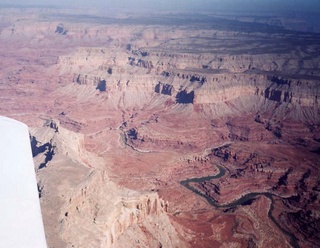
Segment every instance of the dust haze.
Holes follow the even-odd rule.
[[[54,2],[47,0],[43,1],[39,0],[15,0],[11,1],[5,0],[0,3],[4,5],[44,6],[48,5],[53,6],[66,6],[80,8],[114,8],[133,11],[144,11],[148,10],[157,11],[214,11],[218,10],[237,11],[271,11],[284,12],[288,11],[309,12],[320,12],[320,1],[306,0],[253,0],[175,0],[171,1],[167,0],[134,0],[128,1],[122,0],[116,1],[106,0],[108,1],[98,0],[89,1],[87,0],[81,0],[77,1],[69,0],[64,1],[60,0]]]
[[[209,247],[318,247],[320,243],[320,173],[319,165],[320,143],[320,50],[319,1],[206,0],[148,1],[83,1],[60,0],[53,3],[49,1],[16,1],[2,1],[0,11],[0,114],[26,123],[29,127],[34,166],[48,247],[129,247]]]

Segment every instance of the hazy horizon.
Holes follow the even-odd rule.
[[[126,10],[137,11],[151,10],[158,11],[216,11],[220,10],[229,11],[267,11],[284,12],[288,11],[309,12],[320,12],[320,0],[243,0],[132,0],[129,2],[125,0],[112,1],[110,0],[91,0],[93,1],[85,0],[76,1],[72,0],[58,0],[53,3],[52,1],[48,0],[2,0],[0,4],[3,5],[45,6],[46,5],[53,6],[85,8],[114,8]]]

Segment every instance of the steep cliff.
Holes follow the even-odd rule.
[[[76,72],[73,77],[73,82],[80,84],[91,85],[99,90],[99,85],[102,81],[104,91],[116,101],[127,107],[147,104],[151,101],[156,101],[162,95],[174,102],[184,104],[191,103],[195,105],[211,105],[240,100],[244,102],[240,112],[255,108],[259,108],[257,104],[270,101],[285,105],[290,105],[294,106],[288,114],[294,118],[300,118],[298,112],[293,109],[312,108],[314,113],[308,114],[308,118],[315,119],[318,115],[317,111],[319,92],[319,85],[316,76],[298,74],[304,70],[298,65],[294,67],[294,74],[290,75],[291,69],[275,66],[275,64],[288,59],[290,54],[278,55],[274,57],[265,54],[240,56],[233,58],[215,59],[216,55],[207,55],[195,56],[173,53],[164,55],[152,52],[130,51],[120,49],[117,56],[113,56],[113,52],[108,52],[107,48],[78,49],[72,56],[60,58],[57,65],[61,70],[62,75]],[[224,64],[223,68],[219,66],[212,68],[206,65],[209,58],[213,61],[217,60]],[[235,69],[233,63],[239,66],[238,60],[249,64],[240,69]],[[195,63],[198,68],[190,64],[182,68],[180,66],[190,62]],[[316,58],[312,58],[315,62],[312,68],[316,71]],[[163,62],[168,57],[171,62]],[[264,64],[255,64],[260,62]]]
[[[291,32],[277,26],[227,21],[209,16],[166,15],[155,17],[113,19],[105,16],[72,15],[60,10],[48,10],[39,16],[35,11],[23,10],[0,16],[0,57],[0,113],[15,118],[31,125],[31,140],[42,208],[49,247],[242,247],[311,246],[320,242],[316,232],[319,223],[318,163],[320,133],[319,114],[319,48],[319,34]],[[235,203],[227,207],[215,207],[213,200],[223,204]],[[189,189],[180,183],[191,179]],[[220,168],[226,170],[218,178]],[[312,222],[309,228],[302,227]]]
[[[160,199],[156,192],[140,193],[119,187],[109,180],[105,172],[98,172],[90,175],[90,180],[73,194],[70,197],[68,202],[64,205],[62,214],[63,232],[64,239],[68,241],[68,246],[73,246],[80,247],[84,246],[95,247],[121,247],[125,245],[129,247],[144,246],[154,246],[181,247],[182,243],[180,242],[174,227],[172,225],[166,213],[167,203]],[[80,234],[74,237],[73,233]]]
[[[44,213],[48,242],[61,245],[65,242],[67,247],[121,247],[130,243],[129,247],[144,246],[161,246],[176,247],[187,246],[180,239],[175,228],[171,223],[167,213],[168,203],[164,202],[155,191],[145,192],[133,191],[117,185],[110,179],[106,171],[101,171],[98,160],[93,159],[93,155],[86,152],[83,145],[83,136],[63,128],[57,120],[48,120],[42,129],[32,129],[31,142],[36,168],[42,174],[41,179],[38,183],[38,189]],[[64,179],[57,191],[52,189],[56,186],[49,180],[55,176],[47,174],[47,170],[55,170],[62,167],[61,176],[66,175],[65,170],[75,174],[71,177]],[[54,228],[48,224],[51,219],[60,219],[59,223]],[[54,199],[56,207],[54,211],[50,211],[50,205]],[[69,185],[71,191],[64,192],[64,185]],[[79,184],[79,177],[86,177],[85,181]],[[89,169],[92,165],[98,168],[94,171]],[[54,233],[60,237],[51,237]],[[50,218],[46,215],[51,212]]]

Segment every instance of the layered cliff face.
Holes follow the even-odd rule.
[[[107,19],[89,16],[70,16],[66,13],[59,13],[59,20],[51,11],[43,18],[28,11],[22,14],[26,20],[4,19],[0,34],[1,52],[0,85],[1,115],[7,115],[23,121],[31,127],[31,141],[38,178],[38,185],[49,247],[227,247],[240,247],[311,246],[320,242],[315,230],[319,225],[318,155],[319,146],[319,35],[293,32],[266,25],[257,26],[249,23],[227,22],[207,16],[193,21],[168,15],[159,19]],[[314,223],[306,230],[302,227],[308,222]],[[215,178],[222,167],[225,172]]]
[[[120,187],[110,180],[108,173],[99,166],[99,159],[95,160],[94,155],[84,151],[82,135],[77,134],[62,127],[57,120],[47,120],[42,128],[32,129],[31,140],[32,148],[36,169],[41,178],[38,184],[39,195],[42,205],[42,209],[45,221],[47,237],[49,244],[67,247],[119,247],[126,246],[130,243],[129,247],[144,246],[156,246],[179,247],[187,245],[181,241],[175,229],[172,225],[167,215],[168,203],[164,202],[155,191],[139,192]],[[55,177],[64,177],[59,183],[59,187],[55,189]],[[60,237],[52,237],[54,233],[60,233]],[[51,221],[55,222],[59,218],[59,222],[52,226]],[[93,162],[96,170],[90,168]],[[45,170],[51,171],[50,174],[44,173]],[[56,206],[51,210],[52,204]],[[86,180],[82,181],[83,176]]]
[[[120,100],[119,92],[126,92],[123,102],[127,108],[132,100],[144,89],[141,97],[148,101],[153,99],[152,93],[170,96],[172,100],[178,103],[189,103],[207,105],[230,101],[243,96],[257,96],[261,99],[269,100],[280,103],[288,103],[303,107],[318,107],[317,98],[319,94],[318,83],[318,61],[316,41],[313,37],[306,35],[295,41],[292,34],[284,34],[285,38],[278,34],[273,34],[274,41],[266,47],[253,40],[250,48],[235,38],[251,40],[255,38],[265,39],[262,34],[251,34],[245,38],[245,34],[233,31],[222,32],[216,31],[193,30],[190,43],[186,43],[187,34],[183,28],[172,37],[169,43],[165,42],[166,37],[163,37],[163,33],[171,33],[171,28],[152,28],[142,29],[138,26],[137,30],[133,30],[124,38],[118,33],[121,28],[113,35],[110,45],[95,48],[85,47],[79,48],[69,56],[61,56],[56,64],[63,76],[73,74],[72,81],[79,84],[92,85],[98,89],[100,83],[104,83],[103,90]],[[218,43],[211,53],[195,44],[206,39],[210,39]],[[220,51],[221,41],[226,38],[234,37],[235,40],[228,41],[231,48],[231,55]],[[148,42],[150,39],[158,44],[149,44],[139,48],[141,40]],[[305,47],[294,46],[291,42],[300,42],[306,42]],[[280,52],[274,52],[281,47],[285,49]],[[143,100],[137,105],[144,105]],[[250,107],[249,100],[246,108]],[[244,50],[247,54],[241,54]]]
[[[205,60],[202,56],[171,54],[166,54],[165,58],[171,57],[170,62],[164,60],[160,54],[153,54],[146,51],[130,51],[121,49],[116,57],[110,50],[101,48],[88,49],[78,49],[75,54],[70,57],[59,58],[58,66],[63,73],[77,71],[73,76],[72,82],[82,85],[91,85],[113,97],[116,102],[120,102],[127,107],[139,105],[143,106],[145,102],[154,101],[162,95],[166,97],[168,101],[184,104],[192,104],[209,108],[213,105],[233,101],[239,99],[247,99],[240,111],[244,111],[258,106],[260,101],[266,101],[266,105],[273,102],[285,105],[289,104],[299,109],[305,107],[314,109],[313,113],[308,113],[308,118],[315,120],[318,116],[318,105],[319,87],[315,73],[308,71],[306,76],[300,74],[306,70],[298,66],[294,67],[294,74],[288,75],[292,69],[275,66],[282,61],[287,64],[289,55],[279,55],[275,58],[265,59],[265,55],[255,55],[239,56],[231,63],[227,60],[220,58],[224,67],[208,65],[209,54]],[[240,62],[248,64],[241,69],[234,69],[234,63],[239,66]],[[285,114],[300,119],[298,112],[289,112]],[[263,64],[256,63],[254,57],[259,57]],[[315,61],[311,70],[316,72],[317,65]],[[185,65],[189,62],[194,63],[197,67],[191,64]],[[215,59],[215,55],[211,57],[211,62]],[[182,68],[178,68],[182,65],[186,66]],[[314,76],[309,76],[310,72]]]
[[[291,33],[281,34],[272,34],[273,42],[263,43],[264,35],[257,33],[248,34],[237,31],[226,31],[202,29],[196,30],[192,28],[192,36],[185,27],[175,29],[168,27],[145,27],[141,25],[131,27],[114,25],[105,26],[101,25],[93,26],[87,23],[59,23],[55,21],[44,21],[40,25],[33,19],[26,21],[18,21],[3,30],[0,35],[4,39],[22,40],[21,37],[32,45],[36,42],[44,46],[50,43],[61,42],[70,46],[87,44],[93,40],[98,47],[78,47],[69,55],[58,56],[57,66],[63,82],[71,80],[80,84],[91,84],[97,87],[101,81],[106,81],[106,90],[111,92],[126,91],[128,95],[135,88],[145,88],[143,97],[157,91],[158,83],[172,87],[169,94],[162,90],[157,93],[174,96],[179,99],[185,94],[195,92],[194,96],[181,101],[181,103],[192,103],[207,104],[224,101],[228,101],[241,95],[252,95],[257,94],[274,101],[298,103],[302,105],[315,106],[318,94],[317,83],[319,60],[318,62],[316,39],[310,35],[306,34],[297,39]],[[231,40],[227,42],[231,49],[227,52],[221,52],[222,43],[227,38]],[[300,47],[299,42],[304,43],[304,47]],[[252,43],[248,47],[246,41]],[[129,100],[126,106],[131,105]],[[291,45],[294,41],[297,45]]]
[[[175,229],[172,225],[166,213],[167,209],[167,203],[160,199],[156,192],[140,193],[119,187],[112,182],[106,177],[106,173],[101,172],[92,175],[88,183],[81,188],[81,190],[70,196],[69,202],[63,208],[63,238],[68,241],[68,246],[85,247],[121,247],[126,246],[131,247],[142,246],[147,247],[154,246],[181,247],[182,243],[180,242]]]

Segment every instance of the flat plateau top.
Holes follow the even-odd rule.
[[[35,175],[29,136],[28,127],[24,124],[8,118],[0,116],[0,247],[29,248],[39,248],[46,247],[46,243],[39,201],[37,189],[37,184]]]

